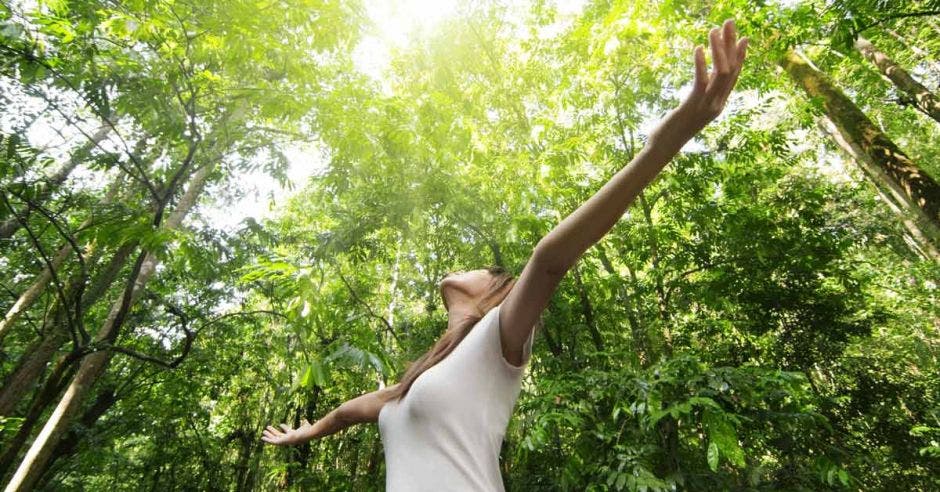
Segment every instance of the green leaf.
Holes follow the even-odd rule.
[[[707,460],[709,467],[713,472],[717,471],[717,467],[719,459],[719,452],[717,444],[714,441],[709,444],[707,451]]]
[[[322,387],[328,385],[328,380],[327,372],[324,367],[324,366],[320,360],[316,358],[314,358],[311,363],[313,374],[313,382],[317,385]]]
[[[0,23],[0,36],[10,39],[16,39],[20,38],[24,31],[22,27],[18,24],[10,22],[5,21],[5,22]]]
[[[616,490],[622,490],[625,484],[625,483],[627,476],[626,474],[620,474],[617,478],[615,485]]]
[[[300,387],[306,389],[310,389],[314,380],[314,370],[312,365],[308,365],[299,383]]]
[[[708,408],[703,412],[703,418],[702,423],[709,438],[717,447],[721,454],[728,458],[729,461],[736,466],[741,467],[745,465],[744,453],[738,441],[737,433],[733,425],[730,420],[731,416],[719,411]]]

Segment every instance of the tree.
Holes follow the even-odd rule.
[[[878,181],[876,185],[889,189],[895,199],[914,215],[912,222],[918,230],[917,238],[926,238],[925,250],[930,253],[932,259],[937,259],[935,253],[940,243],[940,186],[934,179],[921,169],[882,132],[839,90],[818,70],[812,67],[804,57],[795,51],[789,51],[779,63],[793,80],[802,87],[811,98],[818,98],[826,114],[833,122],[844,140],[855,150],[854,154],[861,157],[858,163],[866,167],[867,175]]]
[[[901,91],[908,96],[916,107],[935,120],[940,124],[940,99],[927,88],[917,81],[905,70],[883,52],[878,50],[870,41],[862,36],[858,36],[854,45],[857,50],[863,54],[865,58],[875,65],[881,73],[893,83]]]

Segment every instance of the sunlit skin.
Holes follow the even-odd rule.
[[[566,273],[586,250],[600,240],[622,216],[627,207],[686,143],[721,113],[741,71],[748,42],[747,38],[738,39],[733,21],[729,18],[722,26],[711,29],[708,35],[714,69],[709,73],[705,61],[705,48],[697,45],[693,52],[695,70],[692,89],[684,101],[664,118],[650,134],[648,145],[591,197],[540,240],[514,286],[503,301],[499,321],[502,328],[500,336],[506,360],[515,364],[532,327],[543,311]],[[306,419],[296,430],[283,423],[280,430],[270,425],[263,433],[262,440],[275,445],[290,445],[331,434],[356,423],[375,422],[388,392],[393,386],[363,395],[348,401],[312,425]],[[448,331],[469,316],[482,316],[476,306],[492,278],[487,269],[447,274],[438,285],[448,311]]]
[[[469,317],[475,316],[479,317],[484,315],[476,307],[481,297],[486,293],[488,285],[495,279],[485,268],[477,270],[452,272],[446,275],[438,284],[441,296],[447,309],[448,317],[448,331],[456,326],[462,321]]]

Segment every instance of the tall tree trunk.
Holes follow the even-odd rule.
[[[82,402],[91,387],[103,373],[109,363],[112,352],[108,350],[102,350],[85,356],[81,361],[75,376],[59,403],[33,443],[7,487],[6,492],[30,490],[39,478],[41,472],[59,441],[79,410]],[[117,338],[124,316],[141,294],[146,284],[154,273],[159,259],[151,253],[142,253],[138,258],[132,271],[131,283],[125,288],[124,293],[113,305],[96,338],[100,342],[112,342]],[[206,164],[195,173],[187,190],[174,210],[163,225],[164,229],[175,229],[179,227],[184,217],[195,204],[215,164]]]
[[[931,66],[933,70],[940,72],[940,65],[936,61],[931,59],[931,54],[909,42],[898,32],[892,29],[885,29],[885,31],[901,44],[904,48],[909,50],[919,57],[920,57],[922,62]]]
[[[104,388],[97,396],[93,404],[88,408],[84,412],[79,420],[80,426],[86,429],[93,427],[100,417],[104,415],[119,399],[114,388]],[[48,472],[59,459],[72,455],[80,441],[83,437],[83,433],[80,429],[72,428],[58,444],[40,474],[43,478],[39,488],[44,488],[42,484],[47,482],[53,477]]]
[[[4,443],[4,448],[0,460],[0,477],[5,477],[14,464],[21,449],[29,438],[33,428],[42,415],[45,409],[54,402],[55,398],[64,388],[68,380],[75,372],[77,366],[66,358],[62,358],[34,399],[19,429],[12,439]]]
[[[32,200],[38,204],[42,202],[66,180],[75,167],[86,159],[91,151],[107,136],[111,128],[107,125],[103,125],[91,136],[89,141],[79,147],[71,156],[68,161],[64,164],[53,174],[46,179],[47,183],[40,186]],[[0,223],[0,239],[9,239],[22,225],[16,217],[12,217]],[[24,208],[18,212],[24,221],[34,208],[33,204],[26,204]]]
[[[910,209],[919,211],[914,221],[924,237],[928,238],[936,248],[940,242],[940,185],[915,164],[846,96],[830,81],[828,77],[810,64],[802,55],[790,49],[778,62],[795,82],[812,98],[820,98],[826,113],[835,125],[843,139],[862,156],[867,157],[859,162],[871,163],[870,168],[879,181]]]
[[[20,316],[28,310],[40,296],[53,278],[53,270],[57,275],[61,273],[60,268],[67,258],[71,255],[72,249],[71,243],[63,245],[54,257],[50,261],[52,269],[49,265],[45,266],[40,274],[33,282],[19,297],[0,322],[0,344],[9,333]],[[82,255],[85,256],[92,252],[93,245],[88,245]]]
[[[656,202],[662,195],[657,195],[651,203],[646,197],[646,192],[639,192],[638,199],[649,233],[650,256],[655,289],[657,296],[657,305],[662,325],[662,338],[664,355],[672,356],[673,349],[671,313],[668,304],[668,297],[665,292],[664,279],[664,271],[659,253],[659,243],[654,228],[655,224],[651,215]]]
[[[909,96],[915,105],[919,109],[939,123],[940,123],[940,99],[926,87],[916,80],[903,68],[884,53],[879,50],[866,38],[859,35],[855,43],[855,48],[877,67],[881,73],[901,91]]]
[[[641,367],[647,367],[650,361],[649,351],[650,344],[649,339],[638,318],[632,298],[627,294],[626,289],[623,283],[619,281],[618,290],[618,296],[620,303],[624,308],[627,320],[631,330],[631,336],[639,365]],[[622,276],[614,267],[607,254],[606,250],[600,242],[597,246],[601,263],[609,274],[617,278]]]
[[[29,309],[53,279],[53,272],[57,277],[60,273],[60,268],[65,261],[73,252],[72,244],[66,242],[51,261],[51,265],[45,265],[43,270],[33,283],[20,296],[0,322],[0,344],[21,315]],[[109,204],[113,201],[123,181],[123,175],[119,175],[111,186],[103,199],[101,204]],[[96,243],[90,243],[85,248],[83,258],[93,254],[96,248]],[[94,217],[90,216],[84,220],[77,230],[84,229],[93,223]],[[95,262],[86,262],[87,265],[91,265]]]
[[[919,211],[910,209],[907,202],[899,198],[890,187],[886,186],[884,180],[879,178],[877,168],[868,156],[851,145],[842,135],[831,120],[823,116],[817,123],[820,129],[831,137],[845,153],[850,158],[857,164],[868,178],[881,198],[900,219],[908,233],[905,237],[905,242],[915,254],[923,259],[931,259],[935,261],[940,261],[940,253],[935,244],[925,237],[921,229],[915,222]]]
[[[5,378],[3,386],[0,390],[0,415],[12,415],[17,404],[29,390],[38,384],[46,367],[58,349],[70,340],[68,328],[62,320],[59,311],[64,308],[57,302],[53,309],[56,314],[54,317],[57,321],[51,328],[44,338],[33,343],[22,355],[13,372]],[[130,255],[137,248],[137,240],[121,246],[114,254],[106,267],[99,272],[82,298],[82,308],[83,312],[100,299],[113,283]]]
[[[43,338],[36,340],[29,346],[12,373],[5,378],[3,387],[0,391],[0,415],[7,416],[14,416],[17,405],[40,379],[41,375],[45,372],[45,368],[56,352],[69,338],[64,331],[56,330]]]

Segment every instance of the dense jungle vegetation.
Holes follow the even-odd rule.
[[[0,3],[0,471],[5,490],[384,490],[384,451],[376,425],[359,425],[297,447],[273,447],[260,441],[265,425],[315,420],[349,399],[391,384],[439,337],[447,319],[436,284],[449,271],[499,265],[518,275],[537,242],[645,146],[652,124],[676,105],[693,76],[692,48],[729,17],[750,40],[747,60],[725,112],[681,152],[564,279],[544,316],[500,456],[503,476],[509,491],[558,490],[940,490],[940,2],[877,0],[615,0],[500,2],[398,2],[412,11],[384,17],[387,2],[355,0],[5,0]],[[381,23],[416,20],[401,40],[382,35]],[[430,22],[420,20],[445,3],[450,9]]]

